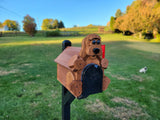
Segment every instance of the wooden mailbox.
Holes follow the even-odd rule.
[[[91,94],[93,94],[101,92],[107,89],[108,86],[110,82],[110,79],[104,75],[104,69],[106,69],[108,65],[108,60],[102,57],[101,39],[99,35],[94,34],[90,34],[83,39],[81,47],[72,47],[70,46],[65,49],[55,60],[57,64],[57,78],[60,83],[66,88],[77,98],[84,98]]]

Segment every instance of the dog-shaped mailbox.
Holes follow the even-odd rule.
[[[94,34],[90,34],[83,39],[81,48],[79,47],[72,47],[70,46],[65,49],[55,60],[57,64],[57,78],[63,86],[65,86],[75,97],[80,99],[82,98],[86,98],[88,95],[101,92],[107,89],[108,86],[110,82],[110,79],[104,75],[104,69],[106,69],[108,65],[108,60],[102,57],[101,39],[99,35]]]

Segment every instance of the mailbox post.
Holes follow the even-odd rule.
[[[62,120],[70,120],[70,105],[75,98],[62,84]],[[62,51],[67,48],[67,47],[72,45],[70,41],[68,40],[64,40],[62,43]]]
[[[104,74],[104,69],[106,69],[108,65],[108,61],[104,56],[104,52],[105,50],[104,45],[101,49],[101,37],[95,34],[90,34],[83,39],[81,47],[72,47],[71,42],[68,40],[63,41],[62,44],[62,50],[63,52],[54,60],[57,64],[57,79],[62,85],[62,120],[70,120],[70,105],[75,98],[80,99],[86,98],[87,97],[92,94],[99,93],[107,89],[108,86],[110,82],[110,79],[106,76]]]

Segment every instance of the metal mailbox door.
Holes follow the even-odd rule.
[[[96,64],[90,63],[92,64],[87,64],[89,65],[85,66],[82,72],[82,93],[81,98],[86,98],[88,95],[97,93],[102,92],[102,86],[103,76],[103,72],[101,68],[101,67]]]

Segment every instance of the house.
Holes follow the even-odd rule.
[[[5,26],[1,27],[0,28],[1,33],[3,31],[8,31],[9,29],[6,24]]]

